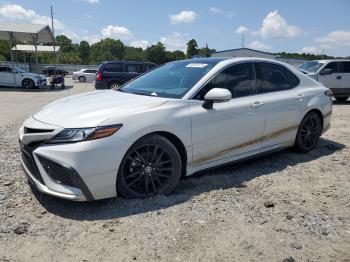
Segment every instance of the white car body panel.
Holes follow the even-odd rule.
[[[79,80],[79,77],[84,77],[86,81],[87,82],[91,82],[95,81],[96,75],[96,73],[90,73],[85,71],[90,69],[81,69],[81,70],[74,72],[73,71],[72,78],[74,80]]]
[[[290,90],[231,99],[229,102],[215,103],[210,110],[202,108],[203,101],[191,99],[199,89],[220,71],[230,65],[248,61],[272,61],[267,59],[247,58],[235,58],[221,61],[215,66],[181,99],[165,98],[132,94],[111,90],[90,92],[61,99],[48,105],[28,119],[20,130],[20,141],[25,145],[53,137],[65,128],[82,128],[122,124],[123,126],[112,136],[96,140],[62,144],[53,144],[38,147],[32,152],[45,184],[44,186],[27,170],[30,177],[42,192],[73,200],[88,200],[82,190],[61,185],[54,182],[42,167],[39,158],[41,156],[73,168],[81,177],[95,200],[116,196],[116,180],[120,164],[128,149],[139,139],[151,133],[171,134],[181,141],[187,154],[187,176],[195,172],[268,151],[293,145],[300,121],[311,110],[318,110],[323,116],[323,131],[327,130],[330,124],[332,105],[330,98],[323,93],[329,90],[292,67],[276,61],[272,62],[289,68],[300,80],[300,85]],[[46,133],[25,133],[24,128],[51,129],[55,131]],[[262,103],[260,107],[254,106],[257,101]]]

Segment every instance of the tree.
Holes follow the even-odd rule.
[[[86,41],[81,41],[79,45],[79,54],[80,60],[81,60],[83,64],[89,64],[89,60],[90,46],[88,42]]]
[[[145,57],[144,58],[144,53],[142,48],[138,48],[127,46],[125,48],[125,54],[123,59],[127,60],[138,61],[144,61]]]
[[[164,44],[160,42],[159,42],[155,45],[153,45],[149,47],[145,50],[145,57],[146,61],[149,61],[158,64],[162,64],[166,62],[167,62],[167,60],[165,48]]]
[[[211,51],[208,47],[208,46],[207,42],[205,47],[198,50],[199,54],[204,57],[210,57],[212,53],[211,52]]]
[[[191,39],[187,44],[187,57],[190,58],[194,56],[194,55],[198,55],[198,45],[195,39]]]
[[[125,47],[123,43],[119,40],[115,40],[110,38],[106,38],[92,45],[91,44],[89,59],[90,57],[90,63],[101,63],[102,61],[115,60],[120,60],[124,58],[125,51]]]

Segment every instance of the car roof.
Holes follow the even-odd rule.
[[[350,62],[350,59],[323,59],[319,60],[314,60],[308,62]]]
[[[120,60],[116,60],[114,61],[105,61],[101,62],[101,64],[112,63],[126,63],[141,64],[150,64],[157,65],[154,63],[150,62],[136,61]]]

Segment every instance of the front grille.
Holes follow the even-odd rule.
[[[80,187],[71,171],[67,168],[58,163],[46,158],[42,157],[43,156],[38,156],[40,162],[42,166],[45,170],[48,175],[55,181],[60,184],[73,187],[80,188]]]
[[[33,151],[37,148],[39,144],[38,143],[34,143],[29,145],[24,145],[24,144],[20,142],[21,143],[20,148],[21,146],[21,152],[23,161],[25,165],[30,172],[40,183],[45,184],[39,171],[34,159],[33,155]]]

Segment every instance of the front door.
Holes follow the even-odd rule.
[[[341,87],[341,76],[339,72],[338,62],[330,62],[322,69],[321,70],[318,76],[318,81],[324,85],[326,87],[330,89],[337,89]],[[329,74],[322,74],[322,71],[326,69],[330,69],[333,71]]]
[[[245,153],[257,150],[261,147],[260,138],[263,134],[265,119],[265,108],[257,99],[253,68],[251,63],[244,63],[231,66],[225,69],[215,77],[205,86],[200,91],[193,99],[189,101],[189,108],[192,124],[193,166],[195,170],[196,167],[207,164],[221,164],[214,162],[229,160]],[[232,94],[232,98],[229,102],[214,103],[213,108],[209,109],[203,108],[203,99],[206,93],[213,88],[227,88]]]

